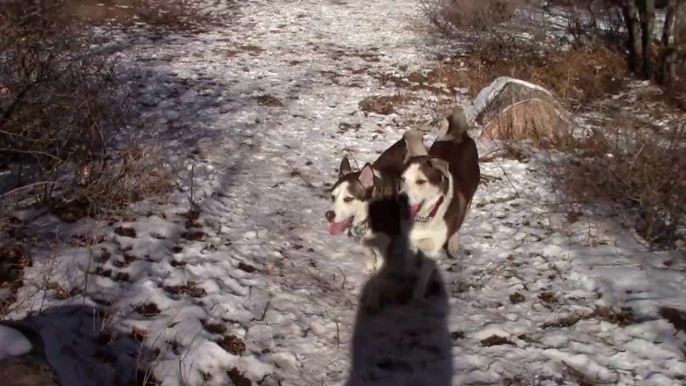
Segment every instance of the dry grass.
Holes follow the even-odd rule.
[[[189,8],[186,0],[163,0],[159,1],[141,0],[52,0],[63,4],[61,8],[64,16],[68,18],[72,18],[79,22],[95,25],[107,25],[130,26],[144,24],[148,26],[163,27],[179,30],[188,30],[201,28],[211,21],[196,11]]]
[[[571,139],[571,135],[568,118],[561,117],[561,112],[556,105],[537,99],[517,103],[504,112],[499,113],[486,124],[482,134],[489,138],[502,140],[510,143],[514,141],[528,141],[538,148],[562,147]]]
[[[545,52],[541,53],[524,48],[525,52],[518,51],[492,41],[491,44],[484,44],[466,57],[457,57],[429,73],[428,78],[430,83],[442,82],[451,87],[467,89],[469,94],[473,98],[485,87],[498,77],[507,76],[537,84],[550,90],[573,108],[578,108],[616,93],[624,86],[626,77],[629,73],[623,56],[612,50],[601,48],[591,51]]]
[[[370,112],[382,115],[388,115],[396,112],[396,107],[408,101],[407,98],[401,95],[395,95],[391,96],[375,96],[364,98],[359,104],[359,109],[368,114]]]
[[[515,10],[523,2],[519,1],[497,0],[484,0],[480,1],[466,0],[421,0],[420,5],[425,18],[429,21],[430,25],[435,31],[447,36],[462,36],[466,33],[481,33],[493,30],[495,26],[512,18]]]

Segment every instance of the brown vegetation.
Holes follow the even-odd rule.
[[[428,83],[444,83],[453,88],[466,88],[472,98],[499,76],[509,76],[539,85],[551,91],[575,109],[617,93],[625,84],[629,72],[625,60],[618,52],[602,47],[594,50],[570,51],[535,52],[525,47],[520,47],[523,51],[492,42],[485,42],[469,52],[467,57],[454,57],[443,65],[431,71],[428,76]]]
[[[686,196],[686,118],[686,84],[683,65],[677,60],[686,50],[682,33],[686,24],[686,13],[679,9],[686,1],[672,0],[665,2],[667,17],[665,33],[657,40],[644,39],[654,30],[654,3],[650,1],[602,2],[577,2],[567,9],[569,34],[574,37],[571,50],[565,51],[530,27],[529,40],[514,37],[532,20],[507,21],[515,15],[512,5],[527,6],[524,2],[511,3],[503,8],[498,0],[469,3],[459,1],[423,0],[426,20],[442,37],[467,37],[468,47],[466,55],[451,58],[428,74],[428,83],[445,83],[451,88],[466,89],[472,98],[499,76],[508,76],[524,80],[547,88],[574,112],[599,112],[603,118],[592,124],[585,138],[570,137],[553,141],[554,149],[565,154],[565,162],[551,160],[548,172],[570,203],[585,204],[608,203],[618,210],[630,209],[634,216],[638,233],[655,244],[672,247],[679,236],[678,229],[685,220]],[[627,87],[633,74],[655,80],[664,88],[662,92],[630,91]],[[521,130],[506,130],[498,136],[507,142],[522,141]],[[649,124],[650,118],[664,122],[661,128]],[[643,121],[628,116],[639,114],[650,117]],[[523,114],[534,110],[525,108],[519,121],[530,122]],[[624,46],[629,48],[629,56],[623,53]],[[601,24],[610,28],[600,29]],[[485,13],[492,17],[480,17]]]
[[[62,4],[60,7],[62,14],[79,22],[95,25],[108,25],[129,26],[140,25],[169,28],[179,30],[199,29],[211,22],[208,18],[204,17],[196,12],[189,12],[186,0],[164,0],[160,1],[142,0],[53,0],[50,2]]]
[[[392,96],[376,96],[368,97],[362,100],[359,104],[360,110],[367,113],[371,112],[382,115],[388,115],[396,112],[395,107],[397,105],[399,105],[406,101],[405,97],[398,95],[394,95]]]
[[[497,25],[511,19],[517,6],[522,3],[519,1],[497,0],[472,1],[474,0],[454,0],[450,1],[432,0],[421,1],[422,10],[431,23],[431,26],[441,33],[448,35],[463,35],[464,32],[477,33],[482,33],[493,30]]]
[[[123,141],[129,133],[124,131],[135,124],[136,115],[130,95],[133,84],[126,72],[132,70],[114,56],[101,50],[85,26],[72,19],[65,11],[63,2],[37,1],[29,3],[13,1],[6,3],[0,11],[0,77],[4,91],[0,97],[0,168],[11,171],[11,180],[4,180],[1,194],[5,210],[11,210],[14,204],[23,198],[32,197],[34,202],[46,206],[67,220],[110,213],[144,197],[169,190],[172,179],[155,150]]]
[[[568,148],[561,149],[576,156],[553,170],[553,175],[560,181],[567,196],[579,203],[605,202],[614,204],[618,208],[632,208],[637,218],[636,229],[645,239],[657,245],[672,246],[678,237],[678,228],[686,218],[686,152],[684,148],[686,141],[686,125],[675,121],[671,126],[671,133],[666,136],[657,135],[652,131],[620,126],[594,128],[589,137],[576,142]]]

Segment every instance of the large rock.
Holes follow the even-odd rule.
[[[506,77],[501,77],[482,90],[473,102],[473,114],[476,122],[484,126],[482,135],[488,138],[503,140],[524,140],[529,139],[537,143],[551,142],[558,143],[568,137],[570,124],[569,114],[551,93],[542,87],[517,79]]]

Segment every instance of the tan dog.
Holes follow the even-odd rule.
[[[478,186],[480,179],[479,157],[475,142],[467,133],[469,126],[461,108],[456,108],[447,119],[447,127],[427,153],[421,134],[408,132],[405,137],[410,157],[401,176],[401,192],[407,196],[410,207],[410,216],[413,222],[409,238],[411,248],[415,251],[420,250],[428,257],[435,259],[444,251],[449,255],[448,244],[450,238],[458,232],[468,212],[472,198]],[[427,263],[421,270],[413,298],[423,297],[435,267]]]

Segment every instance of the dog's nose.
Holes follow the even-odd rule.
[[[330,210],[325,213],[325,218],[326,218],[328,222],[333,222],[335,217],[335,212],[331,210]]]

